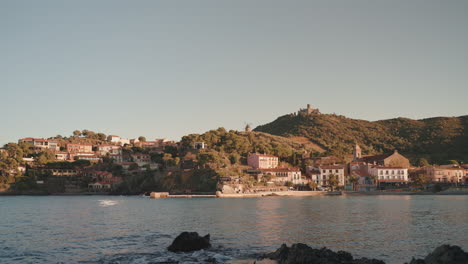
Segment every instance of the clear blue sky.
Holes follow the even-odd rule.
[[[0,144],[26,136],[41,137],[70,134],[75,129],[87,129],[130,138],[142,135],[150,139],[164,137],[178,140],[183,135],[202,132],[222,126],[228,129],[242,129],[247,121],[255,126],[269,122],[281,115],[293,112],[309,103],[327,113],[336,113],[359,119],[376,120],[397,117],[423,118],[437,116],[458,116],[468,114],[468,1],[397,0],[387,1],[366,0],[280,1],[249,0],[245,1],[148,1],[88,0],[72,1],[0,0]]]

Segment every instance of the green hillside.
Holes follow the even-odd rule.
[[[392,151],[396,149],[412,158],[424,157],[433,163],[443,163],[449,160],[455,160],[468,162],[468,116],[454,117],[438,117],[419,120],[414,120],[406,118],[399,118],[372,122],[354,119],[332,114],[313,114],[309,115],[301,114],[288,114],[280,117],[270,123],[256,127],[254,131],[263,132],[286,137],[305,137],[321,147],[331,154],[342,156],[351,154],[355,142],[360,145],[364,154],[374,154]]]
[[[226,131],[223,127],[216,130],[211,130],[201,134],[191,134],[182,138],[181,143],[181,147],[187,149],[191,148],[195,142],[205,142],[209,149],[222,153],[232,154],[236,154],[242,157],[247,157],[247,153],[254,152],[272,154],[285,159],[294,158],[293,155],[301,154],[305,151],[311,152],[315,152],[314,146],[310,146],[296,140],[259,132],[250,132]]]

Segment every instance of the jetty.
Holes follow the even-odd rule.
[[[210,194],[171,194],[168,192],[150,192],[150,199],[173,198],[237,198],[260,197],[267,197],[276,196],[287,197],[285,196],[292,197],[317,196],[343,195],[341,191],[332,192],[322,191],[271,191],[267,192],[245,193],[223,193],[219,191],[212,195]]]
[[[215,198],[218,196],[214,195],[199,195],[193,194],[195,195],[189,194],[172,194],[172,195],[167,192],[152,192],[150,193],[150,197],[151,199],[170,198]]]

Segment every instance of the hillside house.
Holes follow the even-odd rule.
[[[450,168],[438,167],[431,166],[423,168],[427,177],[433,182],[458,183],[465,182],[465,175],[466,177],[465,169],[461,167],[454,167]]]
[[[305,178],[302,177],[300,169],[293,167],[289,167],[287,168],[279,168],[259,169],[262,173],[262,178],[264,178],[269,175],[274,177],[271,177],[270,181],[280,183],[292,182],[293,184],[297,185],[301,184],[305,184],[306,182]]]
[[[35,151],[44,151],[45,149],[49,149],[53,151],[59,151],[60,149],[57,141],[44,139],[42,138],[34,138],[28,137],[30,138],[24,138],[19,140],[19,144],[21,142],[29,143],[33,146],[31,148]]]
[[[343,187],[345,184],[345,166],[343,165],[322,165],[324,166],[314,167],[309,167],[308,166],[307,171],[310,177],[311,181],[315,181],[319,187],[328,187],[329,185],[329,180],[331,176],[332,175],[336,176],[338,181],[338,185],[336,186]]]
[[[96,145],[97,152],[99,155],[104,156],[108,154],[113,155],[121,155],[122,153],[122,147],[118,145],[98,145],[97,147]]]
[[[92,152],[92,145],[90,144],[85,144],[67,143],[66,146],[67,152],[72,153],[77,153],[79,152],[84,153],[88,153]]]
[[[272,155],[253,153],[249,153],[248,156],[247,161],[248,165],[254,168],[255,169],[268,169],[277,168],[278,166],[279,161],[278,157]]]
[[[410,164],[409,159],[398,153],[397,149],[393,153],[383,154],[377,155],[363,156],[362,155],[360,147],[356,144],[354,148],[353,155],[354,157],[353,162],[363,162],[367,164],[390,167],[400,167],[409,168]]]

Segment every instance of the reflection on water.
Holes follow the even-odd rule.
[[[0,263],[54,263],[58,262],[73,263],[146,263],[171,259],[187,263],[196,263],[212,257],[222,261],[249,257],[257,254],[274,250],[284,243],[306,243],[314,247],[328,247],[334,250],[347,250],[358,256],[373,257],[383,259],[388,263],[403,263],[410,260],[412,256],[423,256],[442,243],[457,244],[468,250],[468,196],[376,196],[354,197],[278,197],[235,199],[168,199],[152,200],[141,197],[85,196],[64,197],[60,196],[43,197],[0,197]],[[175,254],[165,251],[173,238],[183,231],[197,231],[202,234],[211,233],[214,248],[208,251],[186,254]]]

